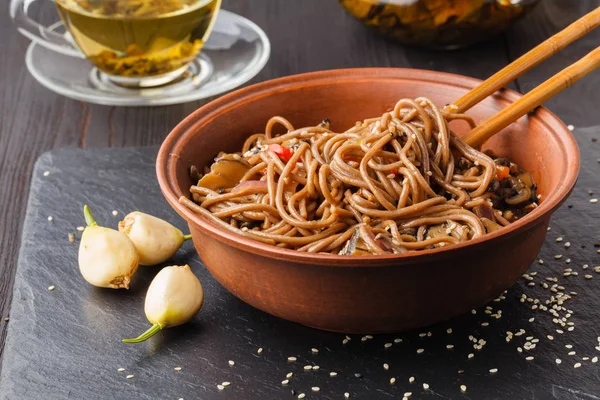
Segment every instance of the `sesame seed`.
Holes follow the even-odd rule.
[[[416,350],[417,354],[422,354],[425,350],[422,348],[420,348]]]
[[[551,335],[547,335],[547,337],[549,340],[553,340],[555,338]]]
[[[593,198],[588,201],[591,203],[597,203],[598,201],[598,199],[597,198]]]
[[[225,387],[226,387],[230,385],[231,385],[231,383],[227,381],[226,381],[221,384]]]
[[[571,243],[569,242],[567,242],[563,245],[567,248],[569,248],[571,245]]]
[[[407,398],[412,396],[412,392],[406,392],[404,393],[404,397],[405,397]]]
[[[390,379],[390,384],[393,385],[396,383],[396,379],[397,378],[393,377],[391,378]]]
[[[409,376],[409,383],[413,383],[415,380],[415,378],[411,376],[410,378]]]
[[[113,210],[112,213],[112,215],[116,217],[118,215],[118,211],[117,210]]]
[[[557,237],[556,240],[556,242],[560,242],[564,240],[563,239],[562,237]]]
[[[534,357],[533,356],[529,356],[525,358],[528,362],[529,361],[534,360]]]
[[[293,357],[289,357],[286,359],[290,362],[294,362],[298,359],[297,358],[292,356]]]
[[[389,364],[385,363],[383,365],[384,370],[389,370]]]
[[[48,287],[49,292],[50,291],[54,291],[55,287],[56,286],[52,285]]]
[[[53,217],[52,216],[48,216],[47,220],[48,218],[48,221],[53,221]]]
[[[384,346],[384,348],[388,348],[392,347],[393,344],[391,343],[385,343]]]
[[[576,354],[576,352],[575,351],[571,351],[567,354],[570,356],[572,356]]]
[[[346,399],[350,398],[350,394],[347,392],[344,393],[344,398]]]
[[[533,317],[528,320],[530,323],[533,322],[534,322],[535,318]]]
[[[292,377],[293,376],[293,372],[290,372],[286,374],[286,378],[288,378],[288,379]]]
[[[598,362],[598,357],[596,356],[591,359],[592,363],[594,363]]]
[[[481,326],[485,327],[489,326],[489,323],[487,322],[483,322],[482,321]]]
[[[539,259],[538,262],[540,265],[544,263],[545,262],[541,259]]]
[[[263,352],[263,348],[261,347],[262,348],[258,348],[257,353],[260,354]]]
[[[75,241],[75,235],[73,233],[69,232],[68,235],[68,239],[70,243],[74,243]]]
[[[117,371],[120,372],[124,372],[125,370],[125,368],[118,368]]]
[[[427,333],[423,332],[424,333],[419,333],[419,337],[421,337],[422,338],[427,336]]]
[[[584,361],[587,361],[591,358],[587,357],[582,357],[583,362]]]
[[[306,395],[304,393],[300,393],[297,397],[298,399],[302,399],[305,398]]]
[[[593,276],[588,274],[589,275],[584,275],[584,278],[590,280],[588,279],[593,279]]]
[[[368,339],[373,339],[373,336],[371,335],[366,335],[364,336]]]
[[[182,369],[182,367],[174,367],[174,370],[177,371],[181,371]]]
[[[396,338],[395,340],[394,338],[394,343],[398,343],[402,342],[402,339],[400,338]]]
[[[476,314],[476,310],[474,309],[472,309],[471,312],[471,314],[475,315]]]
[[[493,374],[498,372],[498,369],[497,368],[493,368],[488,371]]]
[[[302,368],[304,368],[304,370],[312,370],[313,368],[313,366],[311,365],[306,365]]]
[[[334,371],[330,372],[330,377],[334,377],[337,376],[337,372],[332,372]]]
[[[47,177],[48,175],[49,177],[50,171],[44,171],[43,174],[43,176]]]
[[[555,360],[556,364],[561,364],[562,362],[562,360],[558,358]]]
[[[86,229],[82,226],[79,226],[75,229],[80,232],[81,232],[85,230]]]
[[[455,345],[450,344],[446,345],[446,348],[449,349],[449,350],[454,348],[454,346]]]
[[[568,125],[567,128],[571,131],[572,131],[576,128],[572,125]]]
[[[556,255],[555,254],[554,259],[561,259],[563,256],[559,254],[560,255]]]
[[[448,334],[451,334],[452,332],[452,328],[448,328],[447,331]]]
[[[355,377],[360,379],[361,377],[362,379],[362,374],[358,373],[355,373],[354,375]]]
[[[343,345],[345,345],[350,341],[348,339],[344,338],[342,342]]]
[[[578,362],[579,363],[575,363],[574,366],[574,368],[578,368],[581,367],[582,364]]]
[[[462,392],[466,392],[467,390],[467,389],[466,385],[462,385],[461,384],[460,389]]]
[[[284,386],[289,384],[289,380],[287,379],[286,379],[281,382],[282,386],[283,384]]]
[[[569,344],[567,344],[566,343],[565,348],[569,349],[573,348],[573,345]]]
[[[313,348],[312,347],[311,352],[317,354],[315,353],[319,353],[319,350],[317,348]]]
[[[469,353],[467,357],[469,358],[467,359],[471,359],[475,356],[474,355],[473,353]]]
[[[314,392],[319,392],[320,390],[320,388],[315,386],[316,387],[312,387],[311,390]]]
[[[228,363],[230,366],[234,366],[235,364],[235,362],[231,360],[229,360]]]
[[[424,390],[428,390],[430,387],[430,385],[426,383],[423,383],[422,386]]]
[[[314,367],[313,365],[313,370],[319,370],[320,368],[320,366],[316,365]]]
[[[126,379],[131,379],[135,376],[133,375],[128,375],[127,374]]]

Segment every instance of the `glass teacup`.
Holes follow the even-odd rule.
[[[186,70],[187,66],[200,52],[212,29],[221,0],[54,0],[64,25],[71,36],[61,35],[36,23],[27,16],[27,8],[31,0],[11,0],[11,15],[22,33],[44,46],[68,55],[84,56],[114,83],[129,87],[150,87],[166,84],[180,77]]]

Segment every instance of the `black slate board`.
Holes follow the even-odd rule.
[[[143,312],[144,292],[159,267],[145,268],[138,273],[130,291],[101,290],[88,286],[78,274],[76,258],[78,243],[70,244],[66,235],[84,223],[80,206],[88,202],[100,223],[115,227],[120,216],[132,210],[142,210],[166,218],[185,230],[185,226],[163,200],[154,177],[155,148],[108,150],[59,150],[44,154],[36,164],[25,223],[0,384],[0,399],[291,399],[304,392],[307,399],[342,399],[346,391],[354,399],[402,398],[405,392],[412,392],[412,399],[600,399],[600,363],[592,363],[591,358],[600,355],[600,281],[600,276],[591,269],[600,262],[595,244],[600,243],[597,225],[600,215],[600,204],[591,204],[589,190],[599,191],[599,144],[591,140],[600,136],[600,127],[576,131],[583,155],[583,166],[578,187],[562,209],[557,212],[541,255],[545,264],[533,264],[535,288],[523,279],[507,292],[503,301],[489,303],[494,312],[503,310],[500,320],[488,315],[483,307],[472,314],[421,331],[432,334],[421,338],[418,331],[399,335],[379,335],[364,341],[354,334],[348,344],[343,344],[344,335],[318,331],[272,317],[254,309],[233,297],[212,279],[188,242],[178,253],[172,263],[189,263],[204,285],[206,300],[203,310],[192,323],[165,331],[143,345],[120,344],[120,338],[134,336],[148,328]],[[531,309],[534,303],[519,301],[522,292],[543,302],[553,294],[540,286],[545,277],[557,277],[567,292],[578,293],[563,305],[571,311],[575,329],[559,334],[549,312]],[[535,349],[518,353],[529,336],[539,339]],[[474,350],[468,335],[487,341],[481,350]],[[507,343],[506,331],[517,332],[522,328],[527,332]],[[563,270],[570,267],[580,275],[563,278]],[[281,384],[289,372],[295,373],[286,387]],[[221,392],[216,386],[226,380],[232,383]],[[319,365],[320,370],[304,371],[304,365]],[[297,356],[298,362],[288,362],[288,356]],[[555,254],[564,254],[561,260],[554,260]],[[113,217],[112,210],[119,210],[119,217]],[[584,274],[593,274],[593,279],[584,279]],[[524,358],[529,355],[536,357],[530,362]],[[424,391],[423,382],[431,386]],[[583,365],[575,370],[576,361]],[[398,380],[390,385],[391,376]]]

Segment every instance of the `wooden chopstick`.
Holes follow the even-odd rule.
[[[548,39],[487,79],[478,86],[445,108],[448,111],[454,113],[463,113],[482,100],[505,86],[512,81],[558,52],[574,41],[580,38],[594,29],[600,26],[600,6],[573,23],[563,30]]]
[[[586,75],[600,66],[600,47],[598,47],[577,62],[566,68],[529,92],[521,98],[491,117],[479,123],[478,126],[462,137],[470,146],[475,147],[479,146],[498,132],[535,108],[573,84]]]

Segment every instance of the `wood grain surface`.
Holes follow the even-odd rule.
[[[49,149],[64,147],[116,147],[157,145],[180,120],[204,102],[156,108],[122,108],[92,105],[59,96],[39,85],[27,72],[23,61],[29,40],[18,34],[8,15],[7,3],[0,13],[0,318],[0,360],[2,353],[12,289],[12,285],[29,185],[33,165],[38,156]],[[431,69],[485,78],[532,47],[600,4],[600,0],[543,0],[533,13],[520,21],[505,35],[469,49],[451,52],[435,52],[401,46],[378,36],[347,15],[334,0],[305,0],[301,1],[279,0],[223,0],[223,8],[250,18],[265,30],[272,43],[271,59],[264,69],[251,83],[291,74],[333,68],[386,66]],[[569,124],[584,126],[599,124],[600,73],[594,73],[549,102],[548,106]],[[600,43],[600,29],[570,46],[520,79],[512,87],[522,91],[528,91],[564,67],[580,58]],[[55,22],[57,16],[50,2],[42,1],[43,5],[33,10],[34,17],[45,23]]]

